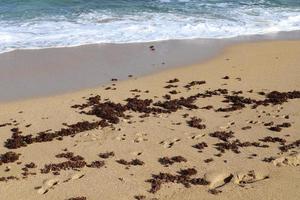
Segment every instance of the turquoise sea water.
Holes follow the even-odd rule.
[[[282,31],[300,30],[300,0],[176,0],[0,0],[0,52],[8,51],[21,48],[39,48],[77,45],[95,43],[121,43],[190,38],[227,38],[242,35],[272,33]]]

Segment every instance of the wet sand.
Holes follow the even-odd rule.
[[[113,80],[106,85],[67,94],[0,104],[0,140],[2,144],[0,148],[0,192],[3,199],[75,199],[79,200],[114,199],[176,199],[299,199],[300,177],[299,169],[300,161],[299,111],[300,107],[300,41],[247,42],[229,47],[217,56],[202,63],[174,69],[167,69],[161,72],[141,77],[134,76],[124,81]],[[160,50],[155,46],[155,52]]]
[[[0,54],[0,101],[5,101],[20,100],[35,97],[48,96],[77,91],[105,84],[109,82],[111,78],[117,78],[121,80],[126,80],[130,74],[136,76],[142,76],[155,73],[171,68],[176,68],[204,62],[222,52],[224,48],[239,43],[272,40],[291,40],[300,39],[300,31],[282,32],[274,34],[237,37],[228,39],[205,39],[175,40],[145,43],[125,44],[110,44],[88,45],[78,47],[30,50],[21,50]],[[150,46],[155,46],[152,51]]]

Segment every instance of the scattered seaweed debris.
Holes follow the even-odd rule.
[[[115,156],[114,152],[111,151],[111,152],[100,153],[99,156],[100,158],[107,159],[111,157]]]
[[[205,163],[209,163],[215,160],[213,158],[209,158],[204,160]]]
[[[261,160],[264,162],[268,162],[269,163],[275,160],[275,157],[265,157],[265,158]]]
[[[276,126],[269,127],[268,129],[272,131],[279,132],[283,129],[281,128],[287,128],[291,126],[291,124],[287,122],[284,122],[284,123],[276,125]]]
[[[162,185],[168,183],[172,183],[181,184],[185,187],[188,188],[192,186],[190,185],[207,185],[210,183],[209,182],[202,178],[194,178],[190,177],[193,176],[197,174],[197,170],[193,168],[190,168],[186,169],[182,169],[179,171],[174,175],[168,173],[164,173],[160,172],[159,174],[152,174],[152,178],[145,181],[151,184],[151,189],[148,191],[151,193],[155,193],[159,190],[160,190]]]
[[[179,99],[168,100],[163,102],[159,101],[153,104],[155,106],[157,106],[164,109],[165,111],[163,112],[168,113],[175,112],[183,107],[185,107],[189,109],[195,109],[199,108],[197,106],[193,104],[196,99],[196,98],[192,96],[193,97],[188,97],[186,98],[182,97]]]
[[[192,117],[191,119],[187,121],[187,124],[191,127],[199,129],[205,129],[206,127],[206,125],[205,124],[201,124],[202,120],[202,119],[196,117]]]
[[[221,153],[225,153],[225,150],[230,150],[235,153],[239,154],[240,152],[239,148],[248,147],[254,146],[253,147],[267,148],[270,146],[266,145],[263,145],[258,142],[241,142],[241,141],[237,139],[233,141],[227,141],[215,144],[215,148],[221,152]]]
[[[227,140],[234,137],[234,133],[231,131],[228,132],[224,131],[215,131],[217,132],[210,133],[209,136],[217,138],[220,140],[225,141],[229,141]]]
[[[5,142],[5,147],[9,149],[15,149],[36,143],[49,142],[56,138],[60,138],[61,139],[66,136],[74,136],[79,133],[90,130],[96,129],[101,126],[102,127],[107,125],[102,121],[94,122],[82,121],[84,122],[78,122],[75,124],[67,125],[68,128],[62,128],[61,130],[53,132],[48,132],[46,131],[38,133],[37,136],[33,137],[33,135],[24,135],[26,136],[20,135],[20,131],[14,131],[11,138],[7,139]]]
[[[145,200],[146,198],[146,196],[142,195],[136,195],[135,194],[134,199],[139,200]]]
[[[265,125],[263,126],[270,126],[274,125],[274,122],[268,122],[263,124]]]
[[[297,140],[289,144],[280,146],[279,148],[282,152],[286,152],[297,147],[300,147],[300,140]]]
[[[13,124],[9,123],[2,123],[4,124],[0,124],[0,128],[3,127],[7,126],[11,126]]]
[[[184,86],[186,88],[189,90],[192,89],[190,88],[197,85],[201,85],[206,83],[206,81],[193,81]]]
[[[149,47],[151,51],[155,51],[155,49],[154,45],[153,45],[149,46]]]
[[[150,107],[150,106],[153,101],[154,100],[148,99],[144,99],[144,100],[136,98],[130,98],[126,99],[127,103],[124,108],[126,109],[124,110],[131,110],[135,112],[143,113],[160,112],[161,112],[161,110]]]
[[[174,95],[179,93],[181,93],[175,90],[171,90],[170,92],[169,90],[169,93]]]
[[[175,156],[171,157],[163,157],[158,159],[158,162],[166,167],[175,163],[186,162],[187,162],[187,159],[183,158],[185,157],[179,156]]]
[[[282,104],[286,102],[290,99],[293,99],[300,98],[300,91],[284,92],[273,91],[267,94],[265,93],[258,93],[266,97],[264,100],[257,100],[236,95],[226,95],[224,96],[225,100],[222,102],[227,103],[231,106],[224,108],[219,108],[215,111],[220,112],[230,112],[240,110],[246,107],[246,105],[252,105],[253,110],[254,109],[261,105],[265,106]],[[238,94],[240,93],[236,93],[234,94]]]
[[[125,117],[124,111],[125,113],[126,109],[119,103],[114,103],[109,101],[107,102],[94,104],[89,112],[83,112],[86,114],[90,115],[94,115],[100,118],[106,122],[107,123],[115,124],[119,123],[120,120],[118,119],[121,117]]]
[[[175,83],[179,82],[179,79],[175,78],[173,79],[172,79],[168,81],[166,82],[168,83],[172,83],[170,84]]]
[[[164,99],[169,100],[171,99],[171,96],[168,94],[167,94],[163,96]]]
[[[101,96],[97,95],[96,96],[90,97],[87,99],[87,103],[82,104],[80,105],[81,104],[76,104],[70,107],[73,108],[77,108],[81,109],[81,110],[90,106],[92,106],[96,104],[100,103],[101,99]]]
[[[19,178],[14,176],[9,176],[5,177],[0,177],[0,182],[7,182],[11,180],[19,180]]]
[[[11,149],[15,149],[29,145],[35,143],[48,142],[54,139],[62,140],[66,136],[74,136],[79,133],[90,130],[96,129],[100,127],[107,127],[120,122],[120,118],[128,119],[129,115],[125,115],[125,111],[129,111],[129,110],[141,113],[151,113],[155,114],[160,113],[168,113],[175,112],[180,109],[184,107],[190,109],[198,109],[198,107],[193,104],[198,98],[203,98],[210,97],[214,95],[226,94],[228,91],[224,89],[220,89],[212,91],[206,91],[204,94],[200,93],[186,98],[182,97],[178,99],[169,100],[163,101],[159,101],[155,103],[150,99],[146,99],[144,100],[136,98],[127,98],[127,104],[123,105],[119,103],[114,103],[109,101],[103,102],[105,103],[100,102],[101,98],[99,95],[93,97],[89,97],[86,104],[79,105],[75,105],[71,107],[83,110],[79,113],[90,115],[94,115],[102,119],[96,122],[87,122],[89,121],[78,122],[58,131],[50,132],[45,131],[38,133],[36,137],[31,134],[23,136],[18,129],[13,130],[12,137],[6,140],[5,147]],[[88,111],[82,111],[88,107],[92,108]],[[204,125],[199,126],[199,128],[204,128]]]
[[[73,170],[77,171],[81,168],[87,167],[92,168],[100,168],[104,166],[105,165],[104,161],[93,161],[89,164],[87,164],[85,160],[82,156],[78,155],[74,155],[74,153],[72,152],[66,152],[58,154],[54,157],[60,158],[64,158],[68,160],[60,163],[53,163],[44,165],[44,168],[40,169],[41,173],[47,174],[47,173],[51,172],[55,175],[59,175],[59,172],[62,170]]]
[[[213,106],[212,105],[208,105],[208,106],[201,107],[200,109],[204,109],[209,110],[213,109]]]
[[[27,164],[25,164],[26,169],[27,168],[36,168],[37,166],[35,163],[31,162]]]
[[[288,101],[289,99],[293,99],[300,98],[300,91],[284,92],[272,91],[266,95],[267,99],[263,101],[265,102],[263,103],[269,103],[274,105],[281,104]]]
[[[141,166],[145,164],[144,162],[138,159],[134,159],[130,161],[127,161],[123,159],[118,159],[120,160],[116,160],[117,163],[128,166]]]
[[[246,127],[242,127],[241,130],[247,130],[253,128],[250,126],[244,126]]]
[[[124,101],[128,102],[124,105],[119,103],[115,103],[110,101],[100,102],[101,99],[100,96],[91,97],[87,99],[87,103],[72,106],[72,108],[78,108],[82,110],[80,113],[90,115],[94,115],[102,119],[101,123],[103,127],[110,125],[117,124],[120,122],[120,118],[126,118],[125,111],[131,111],[150,114],[151,113],[155,114],[162,113],[171,113],[183,108],[184,107],[188,109],[199,109],[194,103],[198,98],[204,98],[211,97],[215,95],[227,94],[229,92],[225,89],[218,89],[211,91],[205,91],[204,93],[200,93],[185,98],[181,97],[177,99],[171,99],[171,95],[165,95],[164,97],[167,101],[161,101],[155,102],[151,99],[137,99],[139,97],[129,98]],[[178,82],[178,79],[174,79],[169,81],[171,83]],[[90,107],[90,111],[83,111],[83,109],[87,108]]]
[[[92,168],[100,168],[104,166],[105,164],[105,162],[103,161],[95,161],[91,162],[91,163],[86,165],[87,167]]]
[[[227,103],[231,104],[230,105],[229,107],[223,108],[219,108],[215,111],[220,112],[230,112],[240,110],[246,107],[247,104],[252,104],[256,102],[256,100],[251,99],[236,95],[226,95],[224,96],[225,100],[222,102]]]
[[[182,169],[179,171],[177,173],[183,176],[189,176],[196,175],[197,174],[197,170],[193,168],[189,168],[185,169]]]
[[[267,137],[262,138],[264,139],[259,139],[259,141],[266,142],[274,143],[278,142],[279,144],[284,145],[286,142],[286,140],[278,137],[265,136]]]
[[[179,86],[170,84],[164,87],[164,88],[168,89],[173,88],[177,88]]]
[[[221,190],[213,189],[209,189],[208,191],[210,194],[217,195],[223,192]]]
[[[18,154],[14,152],[8,151],[10,152],[3,153],[5,154],[0,154],[0,164],[1,166],[4,162],[5,164],[8,163],[12,163],[18,160],[20,155],[21,154]]]
[[[279,132],[283,129],[282,128],[278,126],[273,126],[269,128],[268,129],[272,131]]]
[[[55,156],[58,158],[65,158],[69,160],[59,163],[52,164],[54,163],[48,164],[47,164],[40,170],[42,174],[43,173],[46,174],[50,172],[54,172],[52,173],[57,174],[62,170],[77,170],[81,168],[84,168],[86,165],[87,164],[82,156],[76,156],[71,152],[65,152],[67,153],[62,153]]]
[[[199,143],[198,143],[192,146],[192,147],[197,149],[200,150],[201,153],[203,149],[207,147],[208,147],[207,143],[203,142]]]

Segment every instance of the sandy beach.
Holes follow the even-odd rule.
[[[61,54],[59,49],[17,51],[0,55],[0,62],[7,72],[21,77],[19,82],[1,74],[1,81],[8,87],[1,87],[0,120],[0,199],[11,200],[33,200],[37,199],[50,200],[97,200],[101,199],[124,200],[132,199],[143,200],[153,200],[246,199],[300,199],[300,90],[300,40],[277,40],[224,44],[212,48],[202,57],[197,57],[197,53],[181,56],[178,52],[199,50],[199,46],[190,44],[183,45],[179,40],[173,47],[182,48],[178,51],[166,51],[162,42],[151,46],[143,44],[138,55],[130,53],[137,50],[110,47],[95,54],[93,50],[80,51],[81,58],[76,49],[69,48],[69,54]],[[56,67],[51,76],[44,71],[34,78],[20,65],[25,59],[32,69],[42,64]],[[100,68],[95,67],[95,60],[101,60],[105,70],[102,76],[108,84],[98,86],[96,74],[83,86],[87,74],[101,73]],[[85,70],[79,65],[60,67],[71,58],[75,60],[90,59]],[[42,55],[46,60],[31,61],[25,56],[31,52],[38,57]],[[139,71],[137,67],[144,63],[146,56],[150,62],[146,71]],[[46,59],[50,52],[61,57],[52,62]],[[39,82],[50,87],[43,90],[39,87],[32,89]],[[105,64],[104,58],[116,56],[119,60],[111,59]],[[126,69],[116,73],[127,59]],[[6,68],[13,60],[17,69]],[[61,79],[67,83],[58,91]],[[109,75],[110,69],[114,71],[114,77]],[[111,68],[113,60],[115,60],[115,69]],[[75,91],[80,86],[87,89]],[[78,79],[78,86],[74,85]]]

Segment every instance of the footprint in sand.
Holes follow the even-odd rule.
[[[147,137],[146,139],[147,134],[145,133],[137,133],[136,132],[135,137],[133,141],[135,143],[139,143],[144,141],[148,141]]]
[[[114,139],[121,141],[127,140],[126,139],[126,135],[124,134],[120,135],[122,136],[118,136]]]
[[[41,194],[46,194],[49,190],[49,189],[42,187],[36,191],[38,192],[36,193],[43,195]]]
[[[80,135],[78,140],[76,140],[77,143],[86,142],[90,142],[94,141],[101,140],[103,136],[101,134],[93,133],[86,133],[82,135]]]
[[[43,185],[37,190],[37,193],[43,195],[41,194],[46,194],[50,189],[54,189],[54,187],[60,183],[59,179],[47,179],[43,181]]]
[[[172,147],[177,143],[181,141],[181,139],[175,138],[171,139],[169,139],[161,141],[159,144],[163,145],[164,148],[171,148]]]
[[[286,156],[280,157],[274,160],[273,163],[274,165],[279,167],[282,166],[299,166],[300,164],[300,153],[295,153],[293,154],[292,154],[288,156]]]
[[[230,126],[226,125],[228,126],[219,126],[219,129],[224,130],[226,130],[230,128]]]
[[[185,136],[186,134],[188,139],[197,140],[205,136],[205,134],[190,133],[185,133]]]
[[[86,175],[83,173],[76,173],[70,176],[72,177],[69,179],[73,180],[80,179]]]
[[[85,174],[80,172],[78,173],[76,173],[69,176],[70,177],[63,181],[64,183],[68,182],[72,180],[75,180],[80,179],[85,176]]]
[[[222,171],[212,171],[208,172],[204,175],[204,179],[210,183],[209,186],[210,189],[213,189],[218,188],[223,186],[229,182],[230,182],[233,176],[231,172],[229,171],[224,170]]]
[[[243,187],[247,184],[248,184],[263,180],[270,178],[268,174],[269,173],[252,170],[244,172],[233,172],[227,171],[223,170],[225,171],[213,171],[209,172],[204,175],[204,179],[210,183],[209,186],[210,189],[216,189],[224,186],[227,184],[231,183],[236,184]]]
[[[248,184],[263,180],[268,179],[269,177],[268,173],[259,171],[251,170],[247,172],[238,172],[234,173],[233,178],[233,183],[242,186],[246,186],[244,185]]]
[[[47,179],[43,181],[43,185],[37,190],[37,193],[42,195],[47,193],[50,189],[54,189],[58,184],[69,182],[69,181],[74,180],[81,179],[86,174],[82,173],[75,173],[70,176],[65,180],[61,182],[59,179]]]

